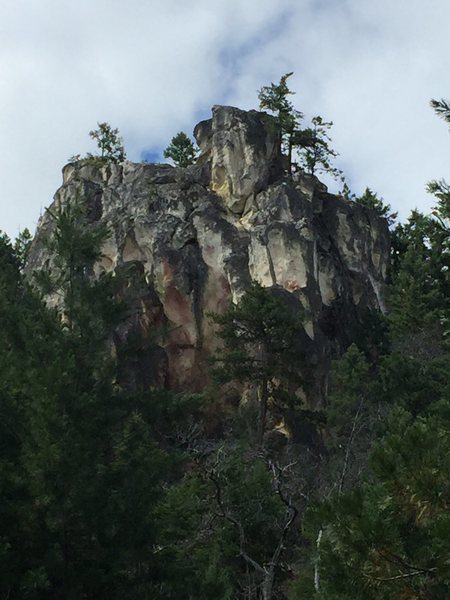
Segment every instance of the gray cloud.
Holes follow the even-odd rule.
[[[139,160],[144,150],[159,152],[177,130],[191,130],[196,120],[206,116],[213,103],[229,103],[248,108],[257,106],[256,89],[290,70],[296,71],[292,81],[297,106],[309,117],[319,114],[334,121],[333,141],[352,187],[359,193],[368,184],[405,216],[415,205],[427,210],[433,202],[423,191],[427,179],[447,175],[450,140],[444,124],[435,117],[427,105],[430,97],[450,97],[445,77],[450,49],[448,0],[396,0],[343,0],[335,3],[315,0],[204,0],[186,1],[131,0],[125,5],[117,0],[17,0],[0,6],[0,192],[1,212],[0,227],[13,236],[21,226],[33,227],[42,207],[47,206],[60,182],[60,168],[70,155],[94,150],[87,134],[98,120],[107,120],[122,131],[130,159]]]

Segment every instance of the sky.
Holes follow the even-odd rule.
[[[450,0],[126,0],[3,0],[0,6],[0,228],[14,238],[25,226],[32,230],[61,183],[61,169],[72,155],[96,151],[88,133],[104,120],[121,131],[129,160],[162,160],[162,151],[181,129],[190,134],[198,121],[208,117],[213,104],[227,104],[247,109],[258,108],[257,90],[293,70],[294,74],[289,80],[295,106],[305,114],[305,123],[316,114],[335,123],[331,132],[334,149],[340,153],[335,165],[344,171],[349,186],[358,196],[368,185],[405,219],[413,208],[428,212],[435,202],[425,191],[426,181],[450,176],[450,136],[446,125],[429,108],[430,99],[450,98],[449,64],[450,60]],[[331,192],[339,192],[340,184],[327,182]]]

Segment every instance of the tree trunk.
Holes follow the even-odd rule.
[[[317,554],[314,567],[314,586],[316,593],[320,593],[320,574],[319,570],[320,554],[320,547],[323,531],[324,530],[320,529],[316,541],[316,548]]]
[[[262,596],[263,600],[271,600],[273,592],[274,572],[274,565],[271,565],[265,575],[262,585]]]
[[[288,136],[288,175],[292,175],[292,163],[293,143],[293,137],[292,133],[289,133]]]
[[[258,423],[257,440],[260,445],[262,444],[265,430],[266,417],[268,400],[268,381],[265,377],[260,384],[259,397],[259,412]]]

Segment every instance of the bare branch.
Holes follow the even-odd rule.
[[[239,535],[239,555],[256,570],[265,576],[266,574],[266,570],[246,553],[244,549],[246,541],[245,538],[245,533],[242,524],[229,514],[225,508],[222,499],[222,491],[218,480],[213,471],[209,471],[208,477],[215,487],[216,495],[216,501],[220,511],[220,516],[224,518],[234,525],[238,531]]]
[[[350,452],[352,447],[358,422],[359,416],[361,412],[364,401],[364,397],[362,397],[359,404],[357,411],[353,420],[351,432],[348,440],[346,450],[343,467],[342,471],[338,490],[338,494],[341,494],[344,486],[345,478],[347,474],[350,456]]]
[[[363,572],[363,576],[369,579],[377,581],[385,582],[392,581],[409,578],[414,577],[418,575],[423,575],[427,573],[435,572],[438,569],[433,568],[431,569],[421,569],[411,572],[389,577],[376,577],[367,573]]]

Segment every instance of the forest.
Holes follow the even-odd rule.
[[[436,205],[431,215],[413,211],[405,223],[396,223],[390,208],[370,189],[357,199],[347,190],[347,197],[390,219],[391,255],[386,315],[369,310],[354,343],[333,363],[330,388],[324,406],[314,409],[300,402],[292,390],[308,384],[296,338],[303,316],[290,310],[277,293],[255,284],[222,315],[211,315],[221,342],[210,363],[210,385],[201,393],[180,393],[154,388],[131,389],[122,384],[121,363],[134,353],[132,342],[116,357],[111,334],[120,324],[128,304],[119,276],[92,276],[92,265],[99,259],[108,228],[92,224],[81,200],[51,214],[55,233],[49,242],[56,264],[30,277],[25,268],[31,238],[25,233],[12,242],[5,234],[0,239],[0,591],[0,600],[113,599],[245,600],[445,599],[450,597],[450,189],[444,179],[427,184]],[[256,388],[258,401],[225,403],[221,390],[236,383]],[[300,168],[331,170],[329,152],[319,156],[308,153]],[[296,139],[292,120],[280,123],[289,154]],[[432,101],[433,110],[450,126],[450,106],[444,101]],[[307,149],[330,148],[309,127]],[[281,417],[297,434],[290,439],[274,427]],[[50,295],[58,300],[56,308],[45,301]],[[273,110],[266,88],[265,108]]]

